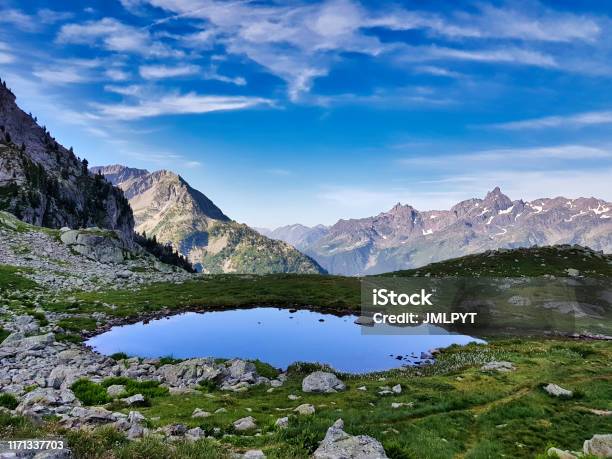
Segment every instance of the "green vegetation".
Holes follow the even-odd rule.
[[[129,443],[122,435],[107,427],[90,432],[78,431],[63,432],[52,422],[36,428],[25,420],[0,413],[0,438],[19,438],[58,434],[65,435],[77,458],[170,457],[224,457],[232,451],[262,449],[269,458],[307,458],[314,450],[330,425],[338,418],[343,418],[348,433],[370,435],[380,440],[390,458],[448,458],[533,457],[544,452],[550,446],[579,451],[584,440],[612,430],[612,417],[598,415],[595,410],[612,410],[612,344],[604,341],[515,339],[494,341],[486,345],[454,346],[444,351],[434,365],[408,371],[399,370],[373,375],[342,375],[348,390],[334,394],[307,394],[300,392],[303,375],[317,366],[297,365],[292,368],[286,384],[268,394],[267,386],[255,387],[244,393],[215,392],[185,395],[149,394],[150,406],[138,408],[149,420],[151,429],[177,422],[192,428],[198,426],[217,439],[191,444],[176,443],[176,450],[152,438],[142,443]],[[72,387],[81,399],[84,392],[98,403],[106,403],[105,386],[120,383],[143,394],[141,383],[122,378],[111,378],[99,385],[81,380]],[[222,435],[233,432],[232,421],[249,415],[254,417],[263,435]],[[509,360],[516,366],[516,370],[508,373],[482,372],[480,365],[493,359]],[[554,398],[541,388],[550,381],[574,392],[574,397],[568,399]],[[317,408],[313,416],[298,416],[291,410],[302,403],[311,403]],[[381,386],[390,386],[401,384],[403,393],[387,396],[378,395]],[[207,418],[190,418],[195,407],[212,413],[220,408],[226,409]],[[274,427],[275,419],[289,415],[289,429],[281,430]],[[296,401],[288,400],[288,394],[297,394],[302,397]],[[392,409],[390,403],[405,403],[400,408]],[[127,413],[131,408],[112,407]],[[368,391],[357,390],[364,385]]]
[[[583,275],[588,277],[605,278],[612,277],[612,256],[602,254],[578,247],[566,246],[552,246],[548,247],[520,248],[511,250],[506,249],[461,257],[427,265],[421,268],[398,271],[381,275],[386,277],[393,276],[411,276],[452,277],[456,276],[467,277],[477,276],[484,277],[533,277],[547,275],[552,275],[558,277],[568,277],[567,269],[576,269]]]
[[[11,410],[15,409],[18,405],[19,403],[15,396],[9,393],[1,393],[0,396],[0,407],[3,407]]]
[[[36,284],[32,281],[21,274],[27,271],[26,269],[21,269],[16,267],[0,264],[0,297],[5,289],[6,291],[17,290],[27,290],[36,288]]]
[[[73,332],[92,331],[96,329],[97,324],[95,320],[89,317],[82,317],[76,316],[74,317],[67,318],[59,321],[58,324],[60,327],[68,331]]]
[[[86,312],[95,309],[95,304],[102,302],[114,304],[116,309],[104,312],[119,316],[128,316],[143,312],[152,312],[164,309],[175,310],[182,310],[186,308],[207,308],[244,307],[256,304],[320,308],[331,312],[335,311],[358,310],[360,303],[359,279],[337,276],[276,274],[263,276],[251,275],[223,275],[205,276],[179,284],[171,284],[163,283],[146,286],[138,290],[111,290],[104,292],[79,292],[74,295],[80,300],[78,311]]]
[[[2,343],[10,334],[10,332],[0,327],[0,343]]]
[[[138,381],[124,377],[114,377],[106,379],[99,384],[86,379],[80,379],[72,384],[71,389],[75,395],[86,406],[107,404],[113,400],[107,394],[107,388],[112,385],[125,385],[125,393],[122,398],[138,394],[144,395],[145,400],[145,404],[149,404],[152,398],[168,396],[168,388],[160,386],[159,381]]]

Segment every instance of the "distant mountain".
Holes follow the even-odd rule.
[[[325,231],[324,235],[308,245],[300,246],[301,250],[312,257],[330,273],[350,275],[373,274],[420,267],[429,263],[499,248],[512,248],[561,244],[577,244],[610,253],[612,249],[612,203],[594,198],[567,199],[562,197],[537,199],[533,201],[511,200],[496,187],[482,199],[471,199],[458,203],[449,210],[421,212],[408,205],[398,204],[388,211],[373,217],[359,219],[341,220]],[[283,231],[278,231],[284,241],[291,237]]]
[[[328,233],[329,228],[323,225],[318,225],[311,227],[299,224],[295,224],[284,226],[272,230],[263,228],[254,228],[259,232],[264,235],[273,239],[284,241],[300,250],[306,249],[323,237]]]
[[[23,112],[17,105],[15,95],[0,80],[0,210],[8,211],[22,220],[35,225],[56,228],[65,226],[76,228],[95,226],[118,231],[126,241],[131,243],[134,223],[130,207],[121,190],[114,187],[102,177],[97,177],[90,174],[85,160],[78,159],[71,149],[67,149],[56,141],[46,129],[38,125],[36,118]]]
[[[214,203],[203,194],[189,185],[183,178],[172,172],[164,170],[154,172],[117,165],[92,168],[92,172],[101,174],[122,189],[132,208],[136,222],[136,231],[155,237],[158,241],[171,244],[191,261],[198,270],[209,273],[320,273],[325,272],[316,262],[285,242],[269,239],[246,225],[237,223],[224,214]]]

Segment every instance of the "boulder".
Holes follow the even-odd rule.
[[[343,420],[339,419],[327,430],[325,437],[313,454],[313,458],[318,459],[387,459],[387,456],[380,442],[373,438],[365,435],[353,436],[343,431],[344,425]]]
[[[143,395],[141,394],[135,394],[131,396],[121,399],[121,401],[125,402],[128,406],[139,405],[141,405],[145,403],[145,399]]]
[[[398,385],[393,386],[391,390],[392,390],[393,393],[397,394],[401,394],[402,390],[402,388],[400,384],[396,384]]]
[[[584,442],[583,448],[583,452],[588,455],[589,454],[598,457],[612,457],[612,434],[595,434],[591,439]]]
[[[121,395],[126,392],[125,391],[126,389],[124,385],[112,385],[107,388],[107,395],[113,398],[115,398]]]
[[[48,378],[47,385],[55,389],[65,388],[70,386],[83,374],[79,371],[70,366],[63,365],[59,365],[54,367],[50,374]]]
[[[189,429],[185,434],[185,438],[188,440],[192,441],[196,441],[204,437],[205,437],[205,432],[200,427],[196,427],[196,428]]]
[[[246,452],[242,455],[242,459],[266,459],[266,457],[262,450],[250,450]]]
[[[309,393],[336,393],[334,392],[345,390],[346,388],[345,384],[332,373],[320,371],[316,371],[305,377],[302,383],[302,391]]]
[[[70,230],[62,232],[60,236],[61,241],[69,247],[73,251],[93,260],[104,263],[122,263],[125,259],[125,255],[130,249],[120,237],[114,232],[90,228],[92,229]]]
[[[569,390],[563,388],[555,384],[550,383],[544,387],[544,389],[547,393],[556,397],[563,397],[570,398],[573,396],[573,392]]]
[[[247,416],[249,417],[242,418],[237,420],[233,422],[233,426],[236,431],[241,432],[251,430],[257,428],[256,421],[252,416]]]
[[[191,417],[194,418],[203,418],[211,416],[211,413],[203,410],[199,408],[195,408],[193,412]]]
[[[547,456],[552,457],[559,459],[577,459],[577,456],[572,453],[571,452],[552,447],[547,450]]]
[[[315,413],[315,408],[313,405],[309,404],[301,404],[292,411],[296,412],[301,415],[311,415]]]
[[[197,387],[199,382],[206,381],[216,381],[222,378],[227,372],[226,368],[215,363],[213,359],[207,358],[194,358],[175,364],[170,364],[164,365],[157,369],[157,374],[163,383],[176,387]]]
[[[492,371],[505,372],[514,371],[515,369],[514,365],[510,362],[504,361],[491,361],[482,366],[481,369],[483,371]]]
[[[277,419],[275,423],[275,426],[281,429],[285,429],[288,428],[289,422],[289,418],[287,417],[284,417]]]

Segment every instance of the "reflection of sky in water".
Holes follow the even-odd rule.
[[[349,372],[362,372],[384,370],[410,363],[409,360],[397,360],[394,356],[420,356],[421,351],[479,340],[463,335],[433,334],[431,329],[424,325],[419,326],[423,334],[397,335],[376,335],[362,334],[360,326],[354,324],[355,316],[340,317],[303,310],[291,314],[288,310],[271,307],[201,313],[190,312],[152,321],[146,325],[142,323],[116,327],[105,333],[91,339],[86,343],[105,355],[123,351],[128,355],[144,357],[172,356],[176,358],[211,357],[258,359],[284,369],[294,361],[320,362],[329,364],[337,370]],[[437,327],[435,333],[446,333]]]

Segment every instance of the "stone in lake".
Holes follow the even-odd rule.
[[[327,431],[325,437],[313,455],[313,459],[387,459],[388,457],[379,441],[371,437],[364,435],[353,436],[344,431],[344,424],[342,419],[338,419]]]
[[[370,317],[365,316],[361,316],[356,319],[355,319],[354,323],[358,325],[369,326],[373,326],[374,324],[374,320]]]
[[[302,391],[309,393],[334,393],[338,391],[342,391],[346,389],[346,385],[332,373],[320,371],[316,371],[305,377],[302,383]]]

